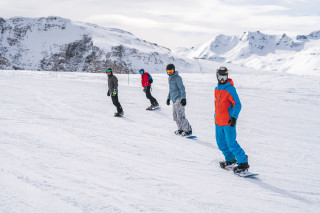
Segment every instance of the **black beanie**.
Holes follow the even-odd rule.
[[[175,66],[172,64],[168,64],[166,68],[166,70],[174,70],[175,73]]]

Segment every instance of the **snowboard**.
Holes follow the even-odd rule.
[[[182,136],[182,137],[190,139],[196,139],[197,137],[198,136],[190,135],[192,136],[188,135],[190,136]]]
[[[232,171],[232,173],[238,176],[246,178],[257,178],[255,177],[259,175],[259,174],[248,172],[250,171],[239,172],[241,173],[234,173],[233,170],[234,166],[235,168],[235,164],[231,164],[233,165],[225,166],[227,167],[223,168],[220,166],[220,168],[221,168],[228,171]]]
[[[184,138],[191,139],[197,139],[197,136],[191,135],[187,136],[183,136],[179,134],[174,134],[176,135]]]
[[[258,174],[249,172],[250,171],[243,171],[245,172],[241,172],[234,175],[237,175],[241,177],[248,178],[257,178],[255,177],[259,175]]]

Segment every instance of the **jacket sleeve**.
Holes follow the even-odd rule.
[[[117,77],[113,76],[113,82],[112,80],[113,85],[112,86],[113,88],[111,89],[117,89],[118,91],[118,81]]]
[[[176,82],[179,89],[181,93],[181,99],[186,99],[186,93],[185,88],[183,84],[182,78],[179,76],[178,78],[177,76]]]
[[[238,119],[238,117],[242,107],[240,100],[236,91],[235,87],[231,87],[230,91],[228,92],[230,93],[229,100],[232,102],[234,110],[233,108],[233,111],[231,117],[233,117],[237,119]]]
[[[141,83],[143,88],[145,85],[146,78],[145,80],[145,74],[142,74],[141,79]]]

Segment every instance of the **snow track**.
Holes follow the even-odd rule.
[[[187,102],[186,115],[198,140],[190,140],[176,136],[172,132],[177,129],[172,117],[172,106],[165,106],[168,91],[167,74],[153,74],[154,83],[152,93],[159,103],[161,108],[155,111],[146,111],[145,108],[150,104],[140,86],[140,75],[130,75],[130,86],[126,75],[117,75],[120,84],[119,99],[124,109],[125,117],[121,118],[112,117],[116,110],[107,94],[107,77],[103,74],[37,72],[25,71],[0,71],[0,213],[21,212],[197,212],[320,212],[319,164],[320,88],[320,79],[266,72],[238,68],[229,75],[234,81],[243,106],[237,125],[239,143],[249,156],[250,171],[260,174],[258,179],[247,179],[241,178],[219,168],[217,162],[223,158],[215,143],[213,94],[216,83],[215,74],[182,74],[187,93]]]

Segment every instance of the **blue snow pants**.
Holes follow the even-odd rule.
[[[236,140],[236,125],[235,127],[231,127],[230,125],[223,126],[219,126],[215,123],[216,134],[216,138],[217,144],[219,148],[222,152],[225,157],[226,162],[227,161],[234,161],[236,157],[238,163],[246,163],[247,159],[244,151],[240,146]]]

